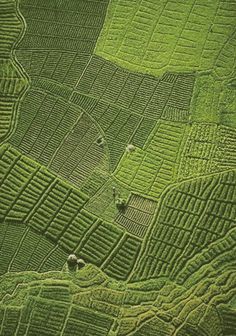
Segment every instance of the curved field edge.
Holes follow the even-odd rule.
[[[21,14],[19,7],[19,0],[13,1],[2,1],[0,5],[1,7],[0,18],[4,34],[1,45],[1,36],[0,39],[0,60],[2,68],[0,73],[2,84],[0,87],[0,122],[0,140],[3,141],[9,138],[13,132],[17,124],[19,104],[28,87],[29,78],[21,65],[18,61],[15,53],[15,49],[22,39],[26,29],[26,25],[23,17]],[[9,27],[8,18],[9,15],[12,20]],[[13,29],[13,34],[11,33],[11,29]]]

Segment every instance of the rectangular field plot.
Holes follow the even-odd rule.
[[[29,299],[31,300],[30,304],[31,308],[30,316],[28,319],[29,327],[27,333],[28,336],[35,335],[35,333],[39,333],[41,335],[45,335],[52,336],[59,335],[63,327],[66,316],[68,310],[68,306],[64,303],[59,302],[55,300],[48,300],[41,298],[33,297]]]
[[[0,0],[0,336],[236,336],[236,56],[236,0]]]
[[[116,217],[115,222],[122,226],[129,232],[138,237],[143,238],[148,228],[154,219],[154,215],[157,203],[156,202],[138,195],[132,194],[129,200],[126,208],[124,212],[119,212]]]
[[[0,310],[0,314],[4,314],[2,316],[3,319],[1,324],[1,317],[0,320],[0,330],[2,335],[14,335],[17,329],[18,325],[17,321],[18,321],[20,317],[21,311],[20,307],[13,307],[9,306],[8,308],[6,305],[4,313]]]
[[[26,157],[22,155],[10,146],[2,147],[1,156],[2,173],[1,180],[1,192],[0,196],[1,200],[0,213],[2,218],[10,221],[14,220],[18,221],[24,221],[34,229],[40,232],[48,232],[48,235],[52,234],[55,240],[65,229],[65,223],[69,223],[75,216],[83,206],[87,200],[87,195],[70,187],[65,183],[58,180],[44,168],[34,163]]]
[[[0,54],[8,56],[12,50],[12,46],[16,41],[19,35],[22,28],[22,23],[19,19],[16,14],[16,3],[13,1],[1,1],[0,6],[0,25],[2,28],[0,34],[0,42],[1,40],[0,49]]]
[[[26,87],[27,80],[16,64],[12,59],[12,49],[14,44],[16,43],[23,28],[23,24],[16,12],[17,4],[13,1],[0,1],[0,28],[1,26],[0,35],[0,98],[0,139],[2,140],[9,134],[12,129],[12,125],[14,124],[18,101],[21,94]]]
[[[62,248],[71,252],[75,251],[76,247],[80,244],[89,229],[90,231],[92,227],[96,227],[99,222],[99,220],[95,216],[83,209],[78,213],[77,213],[75,217],[71,220],[69,225],[67,229],[62,234],[58,241],[58,243]]]
[[[100,265],[108,258],[122,238],[125,231],[113,225],[102,221],[83,208],[89,199],[84,193],[69,186],[55,177],[44,168],[33,162],[10,146],[6,145],[1,148],[0,154],[2,159],[1,193],[2,203],[0,207],[2,219],[9,223],[17,222],[16,231],[18,241],[11,246],[7,239],[3,242],[8,250],[8,259],[6,263],[11,271],[18,271],[24,269],[45,271],[52,268],[60,269],[66,261],[65,253],[77,252],[85,261]],[[124,244],[124,250],[129,260],[124,271],[123,279],[131,272],[138,251],[139,242],[134,239],[129,249],[129,245]],[[138,206],[143,207],[150,211],[148,204],[144,202]],[[24,223],[29,229],[24,229]]]
[[[95,142],[102,136],[95,124],[86,114],[82,114],[81,118],[78,121],[63,140],[52,159],[49,165],[50,169],[77,185],[82,186],[103,159],[105,155],[104,148],[100,146]]]

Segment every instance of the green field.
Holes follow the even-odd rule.
[[[0,336],[236,336],[236,0],[0,0]]]

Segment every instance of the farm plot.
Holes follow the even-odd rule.
[[[151,223],[154,218],[154,215],[157,204],[156,202],[144,197],[135,194],[131,194],[130,198],[129,198],[127,206],[123,212],[119,212],[116,217],[115,222],[122,226],[129,232],[138,237],[143,238]]]
[[[18,39],[21,32],[24,28],[24,26],[18,15],[15,1],[11,0],[10,1],[4,0],[0,2],[0,21],[2,29],[0,33],[0,42],[1,40],[0,48],[1,58],[7,58],[11,56],[12,48],[12,47],[16,42]]]
[[[85,210],[86,209],[94,214],[100,218],[106,221],[113,223],[118,213],[118,210],[116,204],[116,199],[121,198],[127,200],[129,196],[131,191],[129,187],[125,186],[116,179],[111,176],[103,185],[92,198],[89,199],[85,206]]]
[[[14,146],[20,149],[23,153],[28,154],[36,159],[42,164],[47,165],[53,156],[58,147],[79,118],[81,114],[81,110],[72,107],[62,99],[49,93],[43,91],[36,88],[34,88],[27,93],[21,105],[21,109],[17,128],[10,141]]]
[[[106,157],[105,146],[99,144],[99,140],[101,137],[101,133],[94,122],[84,113],[78,121],[67,135],[58,148],[55,154],[48,165],[50,169],[62,176],[73,183],[83,188],[84,183],[88,180],[90,176],[101,163],[103,161],[107,167],[103,170],[108,171],[108,163]]]
[[[221,169],[234,168],[236,164],[236,154],[235,156],[236,150],[236,129],[234,128],[230,128],[225,126],[221,126],[219,130],[220,134],[219,149],[218,147],[217,157],[217,161]]]
[[[106,274],[113,278],[121,280],[126,280],[130,274],[135,262],[136,258],[138,257],[141,246],[141,241],[138,240],[130,235],[126,234],[120,242],[116,243],[116,245],[108,260],[106,260],[102,266],[102,268]]]
[[[65,327],[64,336],[68,336],[72,334],[76,336],[80,336],[81,332],[85,335],[103,336],[107,336],[114,320],[102,314],[96,313],[90,310],[78,307],[72,307],[70,314]]]
[[[231,77],[235,64],[235,57],[231,57],[236,44],[235,25],[235,2],[210,1],[205,3],[201,1],[163,1],[147,0],[140,2],[136,0],[128,3],[120,0],[112,0],[109,5],[106,20],[96,48],[97,54],[131,70],[147,72],[157,76],[166,72],[180,72],[213,70],[215,75],[219,78]]]
[[[12,47],[20,37],[20,35],[23,30],[23,25],[16,12],[16,5],[14,1],[1,1],[0,6],[0,24],[1,28],[0,35],[0,103],[0,139],[3,140],[11,131],[15,122],[15,116],[18,103],[21,95],[26,87],[27,81],[25,76],[19,65],[15,61],[12,54]]]
[[[89,232],[85,234],[80,245],[76,250],[76,253],[89,262],[101,267],[107,275],[115,279],[126,280],[133,268],[136,259],[139,253],[141,245],[141,241],[127,234],[117,227],[112,226],[107,223],[99,221],[94,226]]]
[[[118,180],[131,188],[131,189],[146,195],[152,196],[153,198],[158,199],[163,190],[167,187],[168,184],[173,183],[176,179],[176,171],[181,153],[181,147],[184,136],[186,125],[182,123],[162,121],[159,121],[150,137],[148,142],[143,150],[137,149],[133,152],[124,154],[120,163],[116,170],[115,174]]]
[[[9,146],[5,146],[2,148],[1,165],[2,169],[1,180],[1,218],[8,220],[15,220],[21,222],[25,221],[31,223],[31,217],[34,216],[38,209],[38,207],[46,202],[46,208],[41,210],[41,217],[39,216],[33,225],[35,229],[43,230],[47,224],[47,220],[50,222],[51,217],[58,207],[67,202],[68,202],[68,211],[72,211],[69,215],[74,215],[72,209],[77,212],[83,205],[87,199],[86,195],[70,187],[56,178],[44,168],[40,166],[21,154],[13,148]],[[43,210],[46,216],[44,221]]]
[[[138,268],[138,278],[147,279],[159,276],[168,276],[173,279],[178,279],[178,275],[182,272],[186,264],[192,260],[195,256],[216,243],[215,248],[220,241],[227,237],[231,231],[235,226],[235,218],[234,216],[236,207],[235,196],[235,171],[230,171],[209,177],[194,179],[189,182],[185,182],[167,192],[161,201],[162,206],[160,212],[157,216],[155,225],[148,239],[145,252]],[[226,238],[230,241],[230,237]]]
[[[20,2],[19,7],[27,23],[25,35],[17,47],[16,53],[19,60],[31,78],[30,89],[19,109],[20,120],[11,142],[15,146],[19,148],[22,152],[31,156],[40,163],[50,166],[51,162],[56,167],[61,163],[53,161],[53,156],[69,132],[69,140],[72,141],[73,128],[82,110],[68,102],[72,89],[77,83],[91,57],[98,36],[102,27],[106,11],[107,1],[81,1],[77,2],[69,1],[65,9],[63,3],[54,4],[47,1],[31,1],[25,0]],[[102,149],[93,144],[93,140],[83,145],[81,156],[89,146],[91,150],[85,158],[79,157],[78,161],[82,161],[75,174],[70,178],[72,171],[62,177],[76,184],[84,185],[85,191],[94,194],[104,180],[99,181],[99,171],[103,170],[100,175],[105,175],[107,162]],[[93,178],[97,180],[91,187],[84,181],[87,177],[91,184]],[[73,155],[66,159],[71,159],[70,166],[76,167]],[[88,162],[97,162],[98,167],[94,171],[94,164],[89,167]],[[92,136],[96,136],[97,130],[91,128]],[[88,171],[83,176],[84,164]]]
[[[235,270],[236,210],[235,49],[236,45],[235,24],[236,9],[234,1],[166,0],[66,0],[0,0],[0,140],[4,141],[0,147],[0,336],[53,336],[164,335],[229,336],[234,333],[236,282]],[[67,264],[67,258],[71,253],[84,260],[85,265],[73,272]]]
[[[236,103],[235,88],[235,84],[234,80],[235,76],[235,70],[229,80],[222,81],[214,79],[216,78],[211,74],[204,74],[197,76],[193,93],[191,108],[190,107],[191,115],[191,120],[194,122],[212,123],[219,124],[230,127],[235,128],[236,124],[235,115]]]
[[[187,138],[185,143],[183,152],[180,160],[179,171],[178,175],[179,180],[182,180],[191,176],[206,175],[220,170],[219,164],[217,162],[217,157],[219,156],[220,144],[220,126],[216,124],[210,123],[192,123],[188,128],[186,132],[187,134]]]
[[[131,142],[133,137],[136,132],[139,132],[140,123],[142,123],[142,118],[136,114],[132,114],[116,105],[109,104],[100,100],[88,97],[81,94],[76,93],[72,98],[72,102],[83,108],[87,113],[90,116],[96,121],[96,123],[103,132],[103,136],[101,138],[101,142],[108,146],[109,162],[109,167],[112,172],[117,165],[128,144]],[[151,127],[147,128],[147,133],[145,137],[147,138],[150,130],[153,126],[150,124]]]

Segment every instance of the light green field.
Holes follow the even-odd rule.
[[[205,2],[192,0],[184,1],[146,0],[142,1],[136,0],[128,2],[124,0],[112,0],[109,5],[105,23],[96,47],[96,53],[123,66],[135,71],[147,72],[157,76],[166,72],[173,72],[212,71],[215,76],[221,79],[229,78],[235,73],[235,49],[236,45],[235,22],[235,1],[210,0]]]

